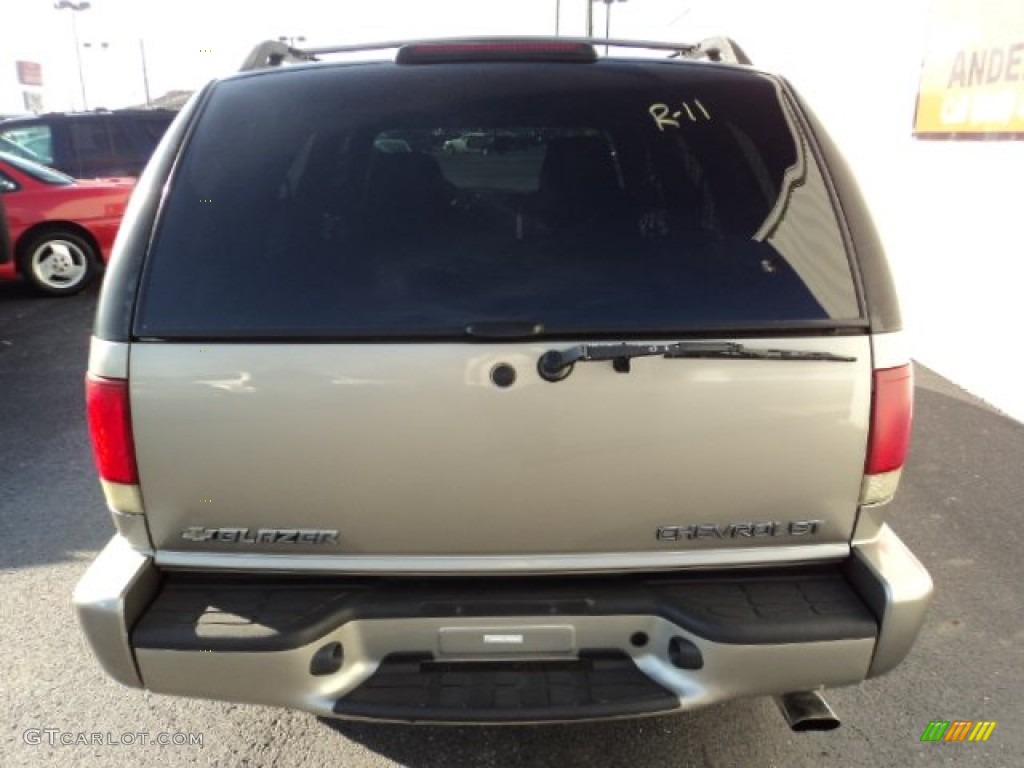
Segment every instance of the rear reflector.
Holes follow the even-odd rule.
[[[395,57],[398,64],[418,64],[475,61],[560,61],[593,62],[598,58],[592,45],[585,43],[538,41],[483,41],[459,43],[425,43],[402,46]]]
[[[878,504],[889,500],[894,494],[898,485],[901,469],[907,458],[911,434],[913,403],[913,378],[911,364],[895,368],[876,370],[873,375],[873,393],[870,430],[865,469],[866,478],[862,490],[862,504]]]
[[[139,482],[135,458],[129,406],[128,384],[127,380],[99,378],[90,374],[86,378],[86,397],[89,428],[95,460],[100,477],[109,482],[132,485]]]
[[[874,475],[865,475],[861,486],[861,504],[867,506],[884,504],[892,500],[898,488],[901,478],[902,470],[896,470]]]

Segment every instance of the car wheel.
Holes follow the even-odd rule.
[[[50,230],[34,237],[25,248],[20,271],[38,291],[51,295],[69,295],[79,292],[91,282],[98,269],[98,260],[95,248],[81,235],[65,230]]]

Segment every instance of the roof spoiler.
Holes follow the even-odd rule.
[[[321,55],[397,49],[409,46],[440,44],[453,45],[477,45],[495,43],[538,42],[558,42],[592,45],[596,51],[598,47],[641,49],[669,52],[669,58],[704,59],[709,61],[741,65],[752,65],[751,60],[735,41],[727,37],[715,37],[706,39],[696,44],[596,38],[553,37],[490,37],[486,38],[449,38],[395,41],[313,48],[296,48],[279,41],[266,41],[259,44],[253,49],[243,63],[240,71],[247,71],[275,67],[288,63],[317,61]]]

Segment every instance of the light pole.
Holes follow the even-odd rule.
[[[75,2],[72,0],[59,0],[52,6],[58,10],[67,9],[71,11],[72,27],[73,37],[83,105],[83,110],[87,110],[88,108],[80,47],[78,39],[76,17],[77,12],[84,11],[91,7],[91,3],[86,0]]]
[[[141,70],[146,106],[150,107],[152,103],[148,77],[148,71],[144,41],[143,38],[139,38],[139,50],[141,61]],[[111,48],[110,43],[104,41],[96,43],[86,41],[81,43],[81,48],[91,50],[95,49],[105,51]],[[105,78],[101,77],[101,82],[106,82]],[[120,49],[120,46],[115,46],[115,49]],[[91,69],[96,68],[91,65]]]
[[[104,56],[102,62],[98,59],[88,54],[85,59],[90,59],[89,64],[90,71],[93,77],[94,85],[94,100],[99,105],[97,108],[102,109],[110,105],[105,105],[104,90],[101,88],[97,90],[96,85],[97,79],[102,87],[106,81],[105,73],[107,69],[107,63]],[[111,46],[107,41],[94,43],[89,41],[81,42],[81,47],[86,50],[108,51]]]
[[[588,32],[588,37],[591,37],[593,33],[592,26],[593,16],[592,7],[592,3],[600,1],[604,3],[606,8],[605,15],[605,37],[606,41],[610,39],[610,11],[612,4],[615,0],[588,0],[588,14],[587,18]],[[605,55],[608,56],[608,46],[606,43],[605,50]],[[617,0],[620,2],[625,2],[625,0]]]
[[[148,76],[148,72],[144,42],[144,41],[140,36],[139,43],[144,90],[146,106],[151,107],[151,100]]]

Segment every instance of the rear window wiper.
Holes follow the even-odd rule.
[[[614,370],[620,373],[627,373],[631,371],[630,359],[637,357],[661,356],[667,358],[746,359],[759,360],[854,362],[858,358],[822,351],[748,348],[742,344],[733,342],[677,342],[665,344],[583,344],[564,350],[550,350],[542,355],[538,362],[538,371],[541,377],[548,381],[558,381],[567,377],[577,362],[598,361],[612,361]]]

